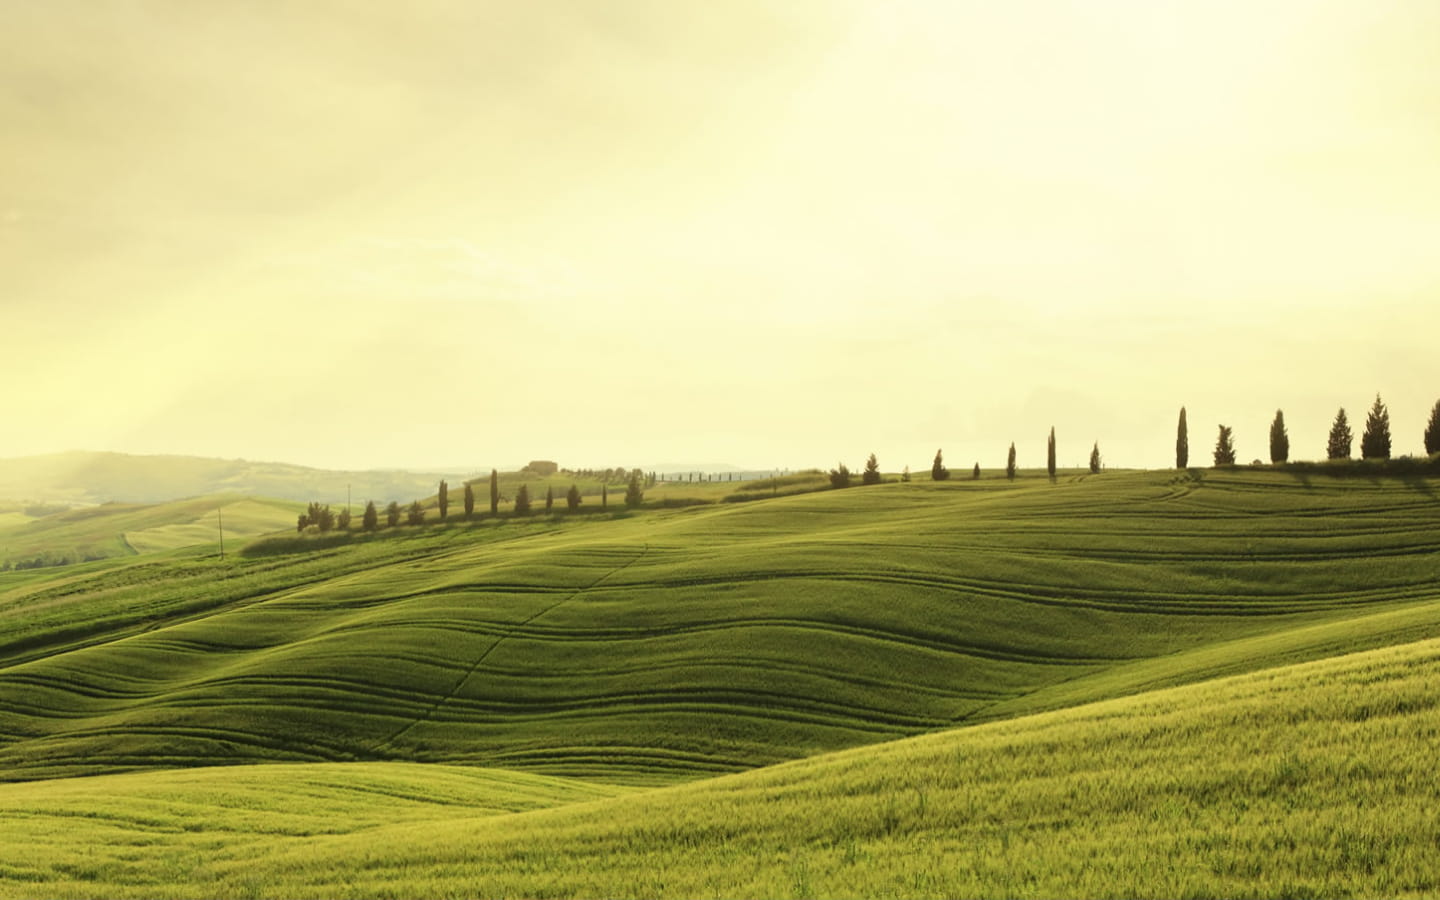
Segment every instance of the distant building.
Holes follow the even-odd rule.
[[[532,460],[523,468],[526,470],[542,476],[547,476],[556,474],[559,468],[557,463],[553,461],[543,460]]]

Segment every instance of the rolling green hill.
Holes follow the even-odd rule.
[[[1421,896],[1436,893],[1433,753],[1440,703],[1440,506],[1433,479],[1314,471],[1194,471],[881,485],[732,504],[457,522],[335,540],[273,539],[237,556],[160,553],[52,570],[0,573],[0,774],[0,889],[28,896],[855,895]]]
[[[717,507],[437,528],[300,554],[112,568],[88,578],[0,589],[0,762],[7,779],[26,779],[146,768],[281,761],[417,761],[473,764],[630,783],[691,779],[944,728],[1440,633],[1440,507],[1427,480],[1376,481],[1250,472],[1194,472],[934,484],[894,484]]]
[[[816,757],[767,769],[607,799],[614,789],[520,774],[396,764],[271,766],[0,785],[0,896],[272,897],[623,896],[1259,897],[1432,896],[1440,890],[1434,749],[1440,726],[1440,641],[1432,640]]]
[[[200,497],[151,505],[112,503],[79,509],[33,510],[44,514],[35,517],[17,509],[0,518],[0,568],[48,567],[145,554],[218,543],[222,536],[235,549],[250,538],[294,525],[299,503],[231,496]]]

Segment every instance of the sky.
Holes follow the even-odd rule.
[[[1187,406],[1192,461],[1206,461],[1219,423],[1232,426],[1240,459],[1268,458],[1267,428],[1282,408],[1296,458],[1318,458],[1338,407],[1358,428],[1377,393],[1389,406],[1397,454],[1422,452],[1421,431],[1440,393],[1440,5],[1431,0],[1128,2],[543,0],[539,2],[189,2],[185,0],[0,0],[0,457],[86,449],[285,461],[324,467],[491,468],[547,457],[573,468],[711,462],[758,468],[859,465],[874,451],[885,470],[928,467],[938,447],[951,467],[1001,468],[1012,440],[1022,467],[1043,465],[1048,429],[1056,428],[1060,465],[1083,465],[1095,441],[1110,466],[1172,466],[1177,410]]]

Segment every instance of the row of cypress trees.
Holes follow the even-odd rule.
[[[1378,393],[1368,414],[1360,443],[1361,458],[1367,460],[1385,460],[1390,458],[1392,446],[1389,411]],[[1351,458],[1354,437],[1345,410],[1340,407],[1332,424],[1326,444],[1326,460],[1347,460]],[[1289,462],[1290,442],[1282,410],[1277,410],[1269,431],[1270,460],[1274,464]],[[1219,429],[1213,457],[1215,465],[1233,465],[1236,461],[1232,428],[1222,424]],[[1431,412],[1423,437],[1426,455],[1440,454],[1440,401],[1437,401]],[[1182,406],[1179,416],[1176,447],[1176,468],[1187,468],[1189,455],[1186,410]]]

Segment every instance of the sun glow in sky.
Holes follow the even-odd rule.
[[[328,467],[509,465],[544,456],[576,467],[717,461],[757,467],[859,464],[874,450],[885,469],[926,468],[938,446],[953,466],[999,468],[1013,440],[1023,465],[1042,465],[1048,428],[1056,426],[1062,464],[1082,464],[1096,440],[1110,465],[1171,465],[1177,409],[1188,406],[1193,460],[1206,461],[1218,422],[1233,426],[1241,459],[1265,457],[1268,422],[1283,407],[1297,458],[1318,458],[1338,406],[1358,424],[1378,391],[1390,405],[1396,453],[1414,453],[1440,383],[1440,64],[1440,5],[1429,0],[1218,2],[616,2],[220,3],[0,1],[0,368],[6,384],[0,457],[83,448],[274,459]]]

